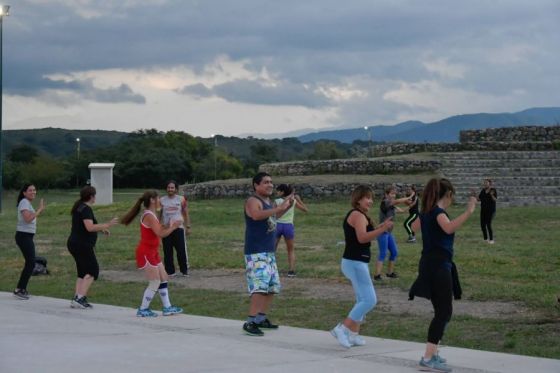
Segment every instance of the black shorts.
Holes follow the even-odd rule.
[[[99,266],[95,254],[93,247],[70,241],[67,242],[67,247],[69,251],[73,257],[76,263],[77,274],[78,278],[83,278],[87,275],[91,275],[96,281],[99,274]]]

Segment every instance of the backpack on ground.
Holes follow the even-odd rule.
[[[32,275],[48,275],[49,273],[48,269],[47,268],[47,259],[43,257],[37,256],[35,259],[35,265],[33,270]]]

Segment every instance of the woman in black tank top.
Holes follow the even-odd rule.
[[[352,194],[352,210],[348,212],[343,223],[343,227],[345,238],[345,247],[341,264],[342,273],[351,281],[357,301],[347,317],[330,332],[341,345],[347,348],[358,345],[365,345],[365,340],[359,336],[360,326],[366,315],[375,305],[377,301],[368,265],[371,257],[371,241],[384,232],[391,228],[393,224],[390,219],[375,228],[367,213],[373,204],[373,192],[370,187],[362,185],[355,188]]]

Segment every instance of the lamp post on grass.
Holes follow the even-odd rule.
[[[214,146],[213,150],[214,156],[214,180],[218,179],[217,178],[217,135],[215,134],[213,134],[211,135],[214,140]]]
[[[371,156],[371,129],[367,126],[365,126],[363,127],[366,132],[368,136],[368,143],[367,157]]]
[[[2,51],[3,47],[2,44],[2,30],[3,18],[9,15],[9,10],[10,6],[6,5],[0,5],[0,213],[2,213],[3,184],[3,159],[2,136],[2,93],[3,89],[2,82]]]

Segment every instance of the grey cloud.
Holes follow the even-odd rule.
[[[197,84],[183,87],[178,93],[189,94],[200,97],[217,96],[231,102],[238,102],[262,105],[283,105],[302,106],[312,108],[328,106],[332,104],[328,98],[321,94],[312,91],[312,89],[300,85],[288,83],[282,83],[275,86],[265,85],[257,81],[243,80],[236,80],[208,88],[202,84]]]
[[[303,85],[313,87],[338,84],[348,78],[359,76],[409,82],[431,79],[443,79],[426,70],[421,63],[430,58],[448,58],[450,62],[467,65],[465,79],[442,83],[475,91],[505,95],[512,89],[525,88],[529,95],[554,97],[558,84],[557,63],[560,52],[557,46],[559,2],[555,0],[526,1],[514,0],[490,2],[483,0],[450,3],[444,0],[409,1],[401,0],[306,0],[245,0],[236,2],[228,0],[135,2],[87,2],[92,9],[101,13],[99,17],[83,18],[74,6],[66,6],[60,1],[21,0],[12,6],[11,16],[4,20],[4,84],[7,92],[32,95],[50,87],[54,83],[42,78],[51,74],[110,68],[143,68],[187,65],[199,73],[218,56],[226,55],[235,60],[246,60],[248,69],[258,72],[264,67],[284,83],[277,90],[250,82],[234,82],[214,87],[187,87],[185,92],[200,96],[215,95],[231,101],[279,105],[284,104],[320,107],[333,104],[323,97],[301,89]],[[540,51],[527,62],[500,67],[484,59],[489,52],[514,43],[523,43],[534,46]],[[87,90],[90,94],[81,94],[84,99],[109,100],[116,96],[129,102],[141,102],[143,98],[124,87],[101,92],[69,84],[58,88],[72,92]],[[341,122],[351,119],[352,113],[341,105],[341,118]],[[384,116],[397,115],[402,108],[394,107]]]

